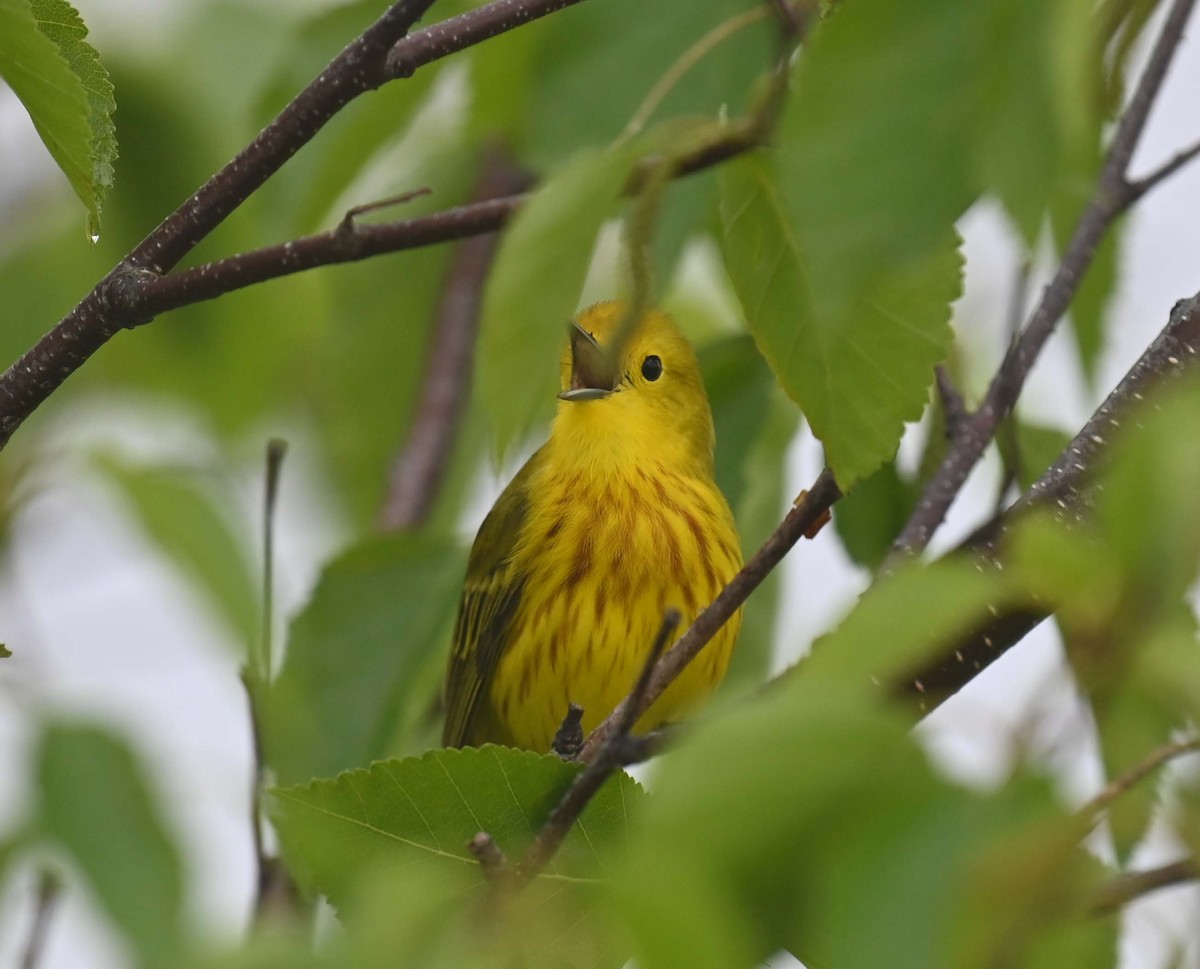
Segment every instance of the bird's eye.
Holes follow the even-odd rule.
[[[644,359],[641,369],[642,376],[649,381],[655,381],[661,376],[663,369],[661,359],[656,355],[649,355]]]

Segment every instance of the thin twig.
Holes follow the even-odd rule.
[[[1200,156],[1200,141],[1182,150],[1161,166],[1145,176],[1130,182],[1127,190],[1133,202],[1137,200],[1158,184],[1173,175],[1192,161]]]
[[[355,222],[359,216],[391,207],[402,205],[419,198],[432,194],[432,189],[428,187],[422,187],[387,198],[355,206],[349,209],[344,216],[339,226],[341,230],[347,232],[352,230]]]
[[[420,395],[403,449],[393,466],[381,520],[382,529],[389,532],[403,531],[425,523],[438,493],[457,438],[462,413],[470,394],[472,366],[484,287],[498,243],[495,233],[466,239],[456,246],[435,318],[432,343],[427,358]],[[473,193],[476,199],[485,200],[518,192],[527,186],[529,178],[513,166],[497,148],[484,153],[483,170]]]
[[[1094,914],[1100,915],[1109,914],[1153,891],[1200,879],[1200,869],[1195,860],[1188,858],[1153,869],[1122,874],[1101,888],[1094,900],[1092,908]]]
[[[35,904],[32,924],[21,956],[20,969],[35,969],[39,961],[44,946],[52,915],[61,891],[61,881],[52,871],[44,870],[39,874],[35,895]]]
[[[1193,737],[1187,740],[1179,741],[1167,744],[1157,749],[1141,761],[1111,781],[1088,803],[1079,812],[1084,819],[1094,820],[1110,804],[1144,778],[1174,758],[1200,750],[1200,738]]]
[[[968,553],[999,561],[999,546],[1004,535],[1026,513],[1037,508],[1048,508],[1068,522],[1084,518],[1091,508],[1093,478],[1116,431],[1147,394],[1200,369],[1200,293],[1175,305],[1166,326],[1053,464],[1008,511],[968,538],[954,554]],[[919,714],[925,715],[962,688],[1032,630],[1049,614],[1045,609],[1026,607],[1001,612],[906,678],[898,690],[915,700]]]
[[[893,545],[892,559],[922,551],[943,520],[966,480],[996,433],[997,427],[1014,406],[1029,373],[1058,322],[1073,299],[1102,237],[1119,215],[1136,200],[1125,177],[1130,160],[1179,43],[1195,0],[1174,0],[1134,94],[1119,120],[1094,192],[1077,225],[1056,272],[1023,331],[1004,358],[978,410],[961,425],[944,460],[922,494],[914,512]]]
[[[679,675],[806,532],[827,515],[829,509],[841,496],[831,471],[825,468],[810,490],[804,493],[756,553],[700,614],[684,634],[659,662],[644,693],[627,696],[589,736],[580,754],[580,759],[587,761],[598,755],[614,732],[630,717],[639,718]]]
[[[411,76],[418,68],[480,43],[488,39],[577,3],[582,0],[494,0],[492,2],[410,34],[394,45],[386,60],[385,70],[389,78],[403,78]]]
[[[291,878],[279,860],[273,858],[266,849],[262,797],[266,781],[266,770],[262,726],[263,710],[273,674],[274,596],[274,525],[280,475],[287,445],[282,439],[273,439],[267,444],[263,513],[263,535],[262,625],[258,647],[252,651],[248,664],[242,672],[242,681],[248,697],[254,764],[251,792],[251,824],[257,872],[254,915],[256,923],[271,909],[284,907],[292,894]]]
[[[520,882],[526,882],[538,874],[552,858],[589,802],[613,773],[623,765],[621,757],[621,741],[630,734],[639,716],[637,703],[632,703],[618,717],[608,741],[596,751],[595,755],[575,778],[536,835],[518,869]],[[630,697],[643,697],[651,682],[663,651],[681,621],[680,613],[674,608],[667,610]]]
[[[946,436],[952,439],[956,432],[956,428],[970,416],[963,396],[956,386],[945,365],[939,363],[935,368],[935,382],[943,412]]]

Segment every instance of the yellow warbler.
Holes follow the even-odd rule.
[[[604,349],[626,317],[626,304],[608,301],[588,308],[570,326],[570,340],[562,358],[562,391],[549,440],[531,457],[500,496],[479,530],[470,556],[445,686],[446,716],[443,743],[456,746],[494,742],[547,752],[571,702],[584,708],[584,731],[593,729],[630,690],[644,664],[668,606],[681,611],[684,629],[741,567],[741,554],[732,514],[714,479],[712,417],[695,353],[675,323],[662,312],[648,312],[633,329],[615,366]],[[639,721],[637,731],[651,729],[684,713],[721,682],[741,623],[737,613]]]

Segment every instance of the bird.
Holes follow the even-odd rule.
[[[571,320],[560,364],[561,389],[549,437],[507,485],[478,530],[470,555],[445,679],[443,744],[452,747],[498,744],[548,753],[571,703],[583,708],[582,730],[589,732],[628,694],[645,665],[667,610],[678,609],[684,629],[742,567],[742,555],[734,517],[714,478],[714,424],[696,353],[675,321],[662,310],[648,309],[631,326],[629,304],[615,299],[588,307]],[[740,627],[740,609],[634,725],[634,734],[686,717],[713,691],[725,675]]]

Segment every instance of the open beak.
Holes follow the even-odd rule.
[[[570,401],[594,400],[606,397],[616,388],[619,375],[605,352],[591,335],[574,321],[570,321],[568,327],[572,356],[571,384],[569,388],[558,395],[559,399]]]

